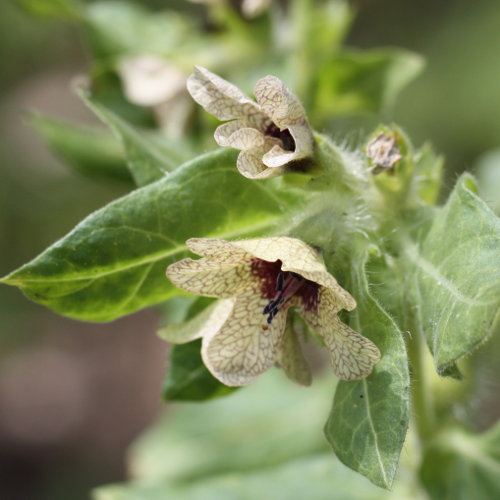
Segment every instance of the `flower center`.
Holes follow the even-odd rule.
[[[283,149],[287,151],[295,151],[295,146],[296,148],[295,142],[291,134],[288,129],[283,130],[283,131],[278,128],[272,121],[265,131],[265,135],[280,139],[283,145]]]
[[[269,302],[263,310],[263,314],[269,314],[266,321],[269,325],[282,306],[283,307],[292,298],[305,283],[306,281],[303,277],[293,272],[287,272],[279,271],[276,282],[276,293],[273,299],[269,301]]]
[[[282,262],[279,260],[275,262],[269,262],[258,259],[252,259],[252,272],[260,278],[262,296],[269,300],[268,304],[263,308],[262,314],[267,315],[266,324],[262,327],[265,331],[279,311],[288,307],[290,302],[293,297],[298,297],[302,300],[303,307],[309,310],[317,308],[319,284],[306,279],[295,272],[281,270]]]

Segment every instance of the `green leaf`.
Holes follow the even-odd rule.
[[[402,446],[407,432],[409,416],[409,378],[407,356],[404,342],[400,332],[393,320],[374,299],[368,287],[363,265],[351,267],[351,278],[345,286],[356,299],[358,306],[350,315],[352,327],[375,343],[381,351],[382,357],[370,376],[360,381],[340,382],[337,387],[331,412],[325,427],[325,433],[336,454],[344,464],[365,476],[378,486],[390,489],[395,476]]]
[[[217,237],[232,239],[264,234],[284,221],[285,214],[298,199],[295,195],[279,193],[273,189],[274,181],[252,182],[240,175],[235,166],[237,153],[232,150],[219,150],[193,160],[161,180],[137,190],[115,201],[87,217],[71,232],[32,261],[3,279],[4,283],[20,287],[28,297],[67,316],[88,321],[109,321],[150,305],[161,302],[181,293],[165,277],[165,266],[188,255],[185,240],[191,237]]]
[[[86,104],[105,124],[109,126],[116,136],[122,143],[125,153],[128,167],[135,181],[138,186],[143,186],[161,178],[168,172],[173,170],[182,163],[181,159],[173,150],[167,154],[158,148],[155,144],[144,137],[130,125],[112,111],[87,95],[83,92],[80,92],[80,96]]]
[[[320,71],[318,75],[316,100],[314,111],[321,120],[328,120],[334,116],[347,115],[355,113],[376,112],[391,107],[398,95],[422,70],[424,63],[422,57],[414,53],[398,49],[388,49],[384,50],[360,51],[351,50],[344,51],[328,62]]]
[[[46,0],[42,1],[38,0],[14,0],[14,2],[30,14],[36,16],[43,18],[59,18],[76,19],[79,14],[79,4],[77,0]]]
[[[320,432],[322,419],[328,411],[326,393],[331,390],[331,374],[326,373],[316,379],[311,387],[305,389],[289,382],[280,370],[272,369],[259,377],[254,383],[227,397],[200,404],[171,405],[165,415],[132,446],[128,461],[132,482],[97,489],[95,496],[96,500],[198,500],[253,500],[258,498],[277,500],[331,499],[346,500],[416,500],[410,491],[414,485],[409,477],[395,484],[393,493],[381,490],[359,475],[342,465],[331,453],[327,453],[327,444]]]
[[[201,401],[222,396],[229,394],[239,388],[226,386],[213,377],[207,369],[204,364],[201,357],[201,340],[198,339],[188,343],[179,345],[174,345],[171,350],[169,364],[169,368],[163,389],[163,396],[166,401]]]
[[[320,454],[306,457],[266,469],[221,475],[178,484],[166,481],[148,482],[134,482],[128,485],[117,485],[98,488],[94,493],[94,500],[164,500],[168,499],[183,500],[254,500],[259,498],[277,500],[331,499],[346,500],[414,500],[411,490],[403,484],[393,493],[380,491],[363,478],[344,467],[330,455]]]
[[[475,169],[477,173],[480,194],[481,196],[495,213],[500,216],[500,148],[487,152],[480,157],[478,161]]]
[[[92,177],[100,177],[124,181],[133,181],[125,163],[125,158],[120,144],[112,134],[105,131],[76,124],[62,120],[37,114],[31,118],[31,122],[37,131],[49,146],[63,161],[82,174]]]
[[[170,405],[165,413],[131,448],[128,462],[132,476],[141,480],[167,479],[173,481],[188,481],[211,475],[270,467],[304,455],[328,451],[328,446],[321,432],[321,425],[328,408],[329,400],[324,396],[331,390],[332,380],[330,374],[318,377],[310,388],[305,389],[290,382],[281,369],[272,368],[250,385],[242,388],[227,397],[215,399],[200,403]],[[331,462],[336,460],[330,452]]]
[[[418,198],[426,204],[431,205],[436,204],[441,186],[444,162],[443,156],[437,156],[429,144],[425,144],[421,149],[416,152],[414,159],[414,191]]]
[[[121,1],[98,1],[87,5],[84,11],[84,24],[94,57],[106,65],[114,66],[115,58],[123,54],[151,53],[161,55],[175,54],[183,44],[189,44],[193,37],[197,38],[196,32],[188,18],[174,11],[164,11],[150,12],[140,5]]]
[[[476,194],[475,180],[465,173],[458,181],[445,206],[437,212],[425,237],[418,245],[409,240],[405,241],[404,250],[413,270],[408,272],[410,286],[414,286],[413,299],[418,317],[424,331],[428,345],[433,355],[438,372],[442,372],[483,342],[487,338],[500,305],[500,220]]]
[[[479,435],[470,434],[460,429],[455,429],[441,433],[425,451],[421,471],[421,479],[433,500],[490,500],[500,497],[500,424],[498,423],[491,430]]]
[[[171,347],[168,369],[163,388],[163,398],[167,401],[201,401],[227,395],[237,389],[236,387],[229,387],[223,384],[213,377],[204,365],[201,355],[201,343],[196,334],[203,325],[217,304],[215,299],[204,297],[199,297],[193,300],[182,297],[177,297],[167,302],[190,301],[190,306],[182,313],[183,307],[179,308],[176,303],[177,309],[181,309],[182,317],[175,322],[170,321],[172,314],[167,314],[168,324],[157,331],[157,335],[161,338],[176,345]]]

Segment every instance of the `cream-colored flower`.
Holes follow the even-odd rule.
[[[149,54],[142,55],[128,56],[121,59],[118,65],[118,72],[123,82],[125,95],[130,102],[142,106],[156,106],[174,97],[185,88],[186,76],[179,69],[162,58]]]
[[[257,16],[266,10],[271,5],[271,0],[242,0],[241,5],[241,10],[244,16],[248,18],[253,18]],[[202,3],[210,5],[224,4],[227,0],[188,0],[194,3]]]
[[[218,239],[189,239],[187,244],[191,251],[204,257],[198,260],[188,258],[168,266],[167,275],[174,284],[191,293],[221,299],[179,331],[174,329],[167,330],[163,337],[174,342],[181,343],[202,337],[202,359],[212,374],[226,385],[234,386],[245,385],[278,361],[289,377],[303,384],[310,383],[310,373],[294,332],[286,323],[289,308],[294,307],[323,340],[329,352],[334,372],[343,380],[356,380],[367,376],[380,358],[379,350],[373,343],[340,321],[337,314],[341,309],[352,310],[357,306],[352,296],[339,285],[333,276],[329,274],[316,251],[298,239],[287,237],[270,237],[231,242]]]
[[[197,67],[187,80],[187,88],[195,101],[220,120],[232,120],[216,128],[215,139],[220,146],[241,149],[237,163],[238,170],[245,176],[251,178],[267,178],[282,173],[285,167],[293,162],[313,156],[313,136],[303,106],[295,95],[275,76],[267,76],[259,80],[254,88],[254,92],[257,102],[250,99],[241,92],[237,87],[202,67]]]
[[[117,70],[122,81],[125,96],[133,104],[152,108],[162,129],[171,137],[181,137],[184,132],[184,126],[192,107],[185,87],[187,75],[174,65],[159,57],[149,54],[129,56],[120,59]]]

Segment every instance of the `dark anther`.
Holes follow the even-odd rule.
[[[267,314],[267,324],[270,324],[279,311],[281,305],[290,300],[294,295],[302,286],[305,282],[302,276],[294,272],[279,271],[277,275],[275,289],[277,293],[274,296],[268,303],[263,310],[263,314]]]
[[[276,291],[282,292],[281,291],[283,290],[283,286],[285,278],[285,274],[284,273],[280,271],[278,274],[276,284]]]
[[[267,128],[264,134],[275,138],[280,139],[283,145],[283,149],[287,151],[295,151],[295,146],[296,148],[295,142],[291,134],[288,129],[283,130],[283,131],[278,128],[272,121],[271,123]]]
[[[284,301],[284,297],[280,295],[279,297],[274,300],[270,301],[266,306],[263,311],[263,315],[264,314],[272,313],[275,309],[277,311],[279,305]]]

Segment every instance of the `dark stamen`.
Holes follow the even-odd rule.
[[[279,311],[281,306],[292,298],[302,285],[304,281],[303,277],[294,272],[285,272],[279,271],[276,282],[276,288],[277,294],[269,302],[263,310],[263,314],[269,314],[266,321],[268,325],[270,324]]]
[[[317,283],[313,282],[294,272],[280,270],[283,264],[281,260],[270,262],[258,259],[252,259],[252,272],[260,282],[261,289],[260,290],[261,297],[266,299],[267,303],[263,309],[262,313],[266,319],[261,325],[262,331],[267,331],[276,315],[288,307],[291,300],[295,298],[299,300],[301,304],[306,310],[311,311],[316,310],[318,303],[318,294],[320,287]]]
[[[276,291],[282,291],[285,278],[285,273],[280,271],[278,274],[276,284]]]

